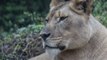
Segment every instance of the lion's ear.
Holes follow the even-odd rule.
[[[61,3],[66,2],[71,0],[51,0],[50,7],[55,7]]]
[[[91,0],[75,0],[74,7],[79,10],[83,10],[86,14],[90,14],[92,10],[92,5],[93,1]]]

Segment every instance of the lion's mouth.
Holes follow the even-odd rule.
[[[45,45],[46,48],[55,49],[64,50],[65,48],[65,46],[59,46],[55,47],[47,45]]]
[[[47,38],[45,42],[44,40],[43,46],[44,48],[55,49],[64,50],[65,48],[65,46],[59,46],[61,45],[56,46],[52,46],[50,45],[52,44],[48,45],[47,40],[50,41],[51,40],[55,41],[54,40],[57,42],[60,42],[62,38],[63,37],[59,37],[55,38]]]
[[[47,38],[50,40],[58,40],[62,39],[62,37],[59,37],[55,38]]]

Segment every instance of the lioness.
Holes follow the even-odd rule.
[[[43,39],[43,44],[46,50],[46,52],[35,58],[29,59],[32,60],[107,60],[107,29],[95,19],[91,13],[92,9],[92,0],[52,0],[50,6],[50,11],[47,17],[46,18],[46,23],[45,27],[41,32],[40,34]]]

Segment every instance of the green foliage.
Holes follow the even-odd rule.
[[[28,27],[24,27],[20,29],[19,29],[15,32],[20,35],[18,36],[25,36],[26,34],[33,33],[33,32],[36,33],[40,32],[43,27],[43,25],[38,25],[32,24],[34,25],[29,25]]]
[[[93,12],[94,16],[96,16],[97,19],[103,24],[107,27],[107,0],[95,0],[94,4],[94,8]]]
[[[0,0],[0,32],[7,31],[12,31],[12,32],[18,29],[19,28],[28,26],[30,24],[41,24],[41,22],[46,14],[46,13],[48,10],[48,5],[50,0]]]

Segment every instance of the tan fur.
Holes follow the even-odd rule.
[[[36,57],[29,59],[30,60],[49,60],[48,54],[46,53],[44,53]],[[42,57],[42,58],[41,59],[41,57]]]
[[[57,6],[54,6],[54,8],[50,10],[49,15],[48,13],[47,19],[49,20],[46,25],[45,30],[44,28],[41,32],[42,35],[45,31],[45,33],[51,33],[51,35],[43,42],[47,45],[53,47],[61,46],[65,46],[65,48],[64,50],[60,50],[60,48],[54,48],[54,49],[46,47],[46,52],[34,58],[30,59],[31,60],[107,60],[107,29],[100,23],[91,15],[91,11],[92,1],[90,0],[84,0],[86,4],[87,4],[85,12],[84,9],[79,9],[75,8],[77,7],[81,8],[82,4],[78,5],[72,1],[77,1],[75,0],[69,0],[69,3],[67,0],[67,2],[63,0],[63,4],[58,3],[62,0],[59,0],[59,2],[57,2]],[[60,21],[61,17],[66,17],[65,19],[61,20]],[[52,3],[55,4],[52,2],[56,0],[52,0],[51,5]]]

